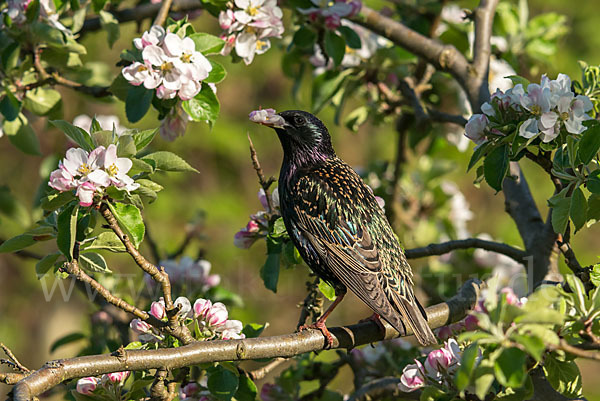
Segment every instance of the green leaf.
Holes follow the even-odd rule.
[[[104,7],[107,2],[107,0],[92,0],[92,6],[93,10],[95,13],[99,13]]]
[[[565,234],[566,229],[569,218],[571,206],[572,197],[565,198],[556,199],[552,211],[552,223],[554,231],[557,233]]]
[[[38,278],[39,279],[47,273],[48,271],[55,263],[61,255],[60,251],[52,254],[47,255],[37,262],[35,267]]]
[[[282,247],[282,243],[280,239],[269,236],[267,238],[267,249],[268,255],[265,263],[260,270],[260,276],[263,280],[265,287],[270,290],[276,293],[280,267],[280,263]]]
[[[135,158],[131,158],[133,164],[132,168],[129,172],[129,175],[133,176],[139,173],[153,173],[155,169],[155,162],[149,159],[145,161]]]
[[[126,248],[118,237],[115,233],[111,231],[107,231],[99,234],[89,245],[85,246],[85,251],[94,250],[107,250],[113,252],[125,252]]]
[[[590,122],[583,123],[588,127],[583,133],[581,138],[579,142],[579,157],[584,164],[588,165],[591,161],[597,154],[600,149],[600,123],[596,120],[590,120]]]
[[[21,234],[11,238],[5,241],[0,244],[0,253],[4,253],[15,252],[30,246],[36,243],[36,242],[32,235]]]
[[[526,355],[523,351],[515,347],[511,347],[503,350],[495,361],[494,370],[496,378],[500,384],[504,386],[517,388],[523,386],[526,376],[526,368],[525,370]]]
[[[95,273],[111,273],[111,270],[107,266],[105,259],[100,254],[93,252],[86,252],[79,255],[79,262],[81,266],[85,271]]]
[[[560,361],[555,358],[553,353],[546,356],[544,363],[544,372],[548,381],[555,390],[568,397],[579,397],[582,393],[582,378],[577,364],[573,361]]]
[[[313,81],[311,98],[312,104],[312,109],[314,113],[318,113],[331,99],[340,89],[343,83],[349,74],[351,74],[351,70],[346,70],[339,72],[333,70],[329,70],[318,76]]]
[[[258,392],[256,385],[249,377],[242,375],[239,378],[239,383],[238,388],[235,394],[235,399],[238,401],[252,401],[256,400]]]
[[[246,324],[243,329],[242,332],[246,337],[247,338],[255,338],[259,336],[263,332],[266,327],[266,325],[259,324],[255,323],[249,323],[251,324]]]
[[[130,135],[121,135],[118,140],[117,147],[117,157],[123,157],[130,158],[136,154],[137,150],[133,137]]]
[[[523,386],[519,388],[505,388],[496,395],[495,401],[517,401],[530,400],[534,393],[533,383],[531,378],[532,377],[528,375]]]
[[[212,66],[212,70],[210,72],[208,76],[204,81],[204,82],[209,83],[218,83],[224,80],[227,74],[227,73],[223,65],[215,61],[211,60],[209,60]]]
[[[53,89],[37,88],[33,90],[27,91],[24,101],[24,107],[37,115],[43,116],[47,114],[58,105],[62,98],[61,94],[57,91]]]
[[[149,129],[137,132],[132,135],[138,153],[151,143],[159,129]]]
[[[107,33],[109,46],[111,49],[114,44],[120,37],[119,23],[115,16],[109,12],[103,11],[99,11],[101,25]]]
[[[212,395],[216,397],[220,400],[227,401],[231,400],[239,386],[239,377],[231,371],[219,365],[213,370],[209,370],[208,375],[207,386]]]
[[[153,98],[154,91],[146,89],[143,85],[138,86],[131,86],[128,90],[125,102],[127,119],[132,123],[134,123],[142,119],[149,109]]]
[[[283,218],[279,217],[274,223],[273,226],[273,230],[270,236],[277,237],[283,236],[287,234],[287,230],[284,223]]]
[[[225,45],[225,41],[215,36],[214,36],[207,33],[199,32],[188,36],[194,41],[196,51],[206,54],[219,53]]]
[[[86,131],[79,127],[73,125],[63,120],[53,120],[49,122],[63,132],[74,142],[83,149],[89,151],[93,151],[94,147],[91,137]]]
[[[595,194],[600,194],[600,179],[598,176],[590,175],[587,180],[586,182],[586,186],[589,191]]]
[[[166,151],[159,151],[147,155],[143,157],[142,161],[150,161],[155,163],[156,169],[167,171],[182,172],[198,172],[197,170],[190,166],[187,162],[177,155],[173,153]]]
[[[85,334],[78,332],[74,333],[72,333],[64,336],[53,342],[50,348],[50,352],[52,353],[53,352],[60,347],[71,343],[77,341],[84,339],[86,336]]]
[[[10,90],[5,89],[5,95],[0,101],[0,112],[6,120],[11,121],[15,120],[18,116],[20,112],[21,108],[21,102],[14,96]]]
[[[530,83],[531,82],[527,79],[523,77],[516,75],[512,75],[504,77],[509,79],[512,81],[513,85],[522,84],[524,88],[528,88],[527,87]]]
[[[455,378],[455,382],[459,391],[462,391],[469,385],[478,354],[479,350],[477,343],[473,343],[464,349],[461,358],[461,364],[456,373]]]
[[[509,161],[508,154],[508,145],[504,144],[492,150],[484,160],[483,166],[484,168],[484,176],[487,183],[498,192],[502,190],[502,183],[508,170]]]
[[[218,118],[220,106],[219,102],[215,94],[208,85],[202,85],[201,91],[193,99],[187,100],[182,102],[183,110],[195,121],[207,121],[211,127]]]
[[[484,400],[490,388],[494,381],[494,370],[492,366],[492,362],[488,360],[483,360],[478,367],[474,370],[473,375],[473,380],[475,387],[475,393],[479,399]]]
[[[23,123],[19,128],[15,135],[7,135],[10,142],[16,147],[24,153],[31,155],[40,156],[41,154],[40,145],[37,137],[33,129],[29,123]]]
[[[352,49],[359,49],[363,46],[359,35],[351,28],[343,25],[337,28],[337,29],[343,36],[347,45]]]
[[[113,143],[113,134],[112,130],[100,130],[92,133],[91,134],[92,139],[94,144],[96,147],[101,146],[107,147],[111,144]]]
[[[575,232],[579,231],[583,227],[587,220],[587,202],[585,196],[580,188],[576,188],[573,192],[571,197],[570,214],[571,219],[575,227]]]
[[[324,40],[324,48],[326,55],[332,58],[336,67],[340,64],[344,56],[346,47],[346,43],[343,37],[342,37],[333,31],[330,30],[326,30]]]
[[[419,400],[422,401],[431,401],[442,400],[446,394],[447,393],[438,388],[431,386],[426,386],[422,388],[421,394]]]
[[[328,283],[326,281],[320,280],[318,286],[318,287],[321,292],[328,300],[332,301],[336,299],[335,288],[333,287]]]
[[[528,335],[513,334],[511,337],[517,342],[523,346],[526,352],[532,356],[535,360],[539,362],[541,358],[544,353],[546,346],[542,338],[536,336]]]
[[[68,261],[71,261],[73,257],[73,248],[75,243],[77,223],[77,218],[79,209],[79,205],[73,204],[70,206],[65,208],[57,217],[57,244],[58,248],[66,257]]]
[[[31,217],[29,212],[23,203],[12,194],[10,188],[7,186],[0,186],[0,213],[4,215],[25,227],[29,226],[31,223]]]
[[[483,143],[476,146],[471,157],[468,165],[467,172],[470,171],[471,168],[475,166],[480,159],[484,156],[486,151],[492,143],[487,141]]]
[[[19,60],[19,58],[21,47],[19,42],[13,42],[7,46],[2,50],[1,57],[1,62],[3,70],[7,72],[17,67]]]
[[[42,198],[40,206],[45,210],[49,211],[53,211],[57,209],[71,201],[75,198],[72,191],[68,191],[64,192],[53,192],[49,194]]]
[[[137,249],[144,238],[145,230],[145,226],[139,209],[135,206],[130,204],[116,203],[115,204],[109,203],[108,206],[129,238]]]
[[[317,38],[317,35],[315,31],[305,26],[301,26],[295,33],[293,39],[293,44],[300,48],[307,49],[312,49]]]

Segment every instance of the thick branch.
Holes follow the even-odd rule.
[[[481,0],[479,6],[474,10],[475,32],[472,67],[473,65],[473,75],[468,83],[468,93],[473,107],[474,112],[479,112],[481,104],[489,100],[488,74],[489,76],[489,61],[491,53],[491,44],[492,28],[496,6],[499,0]],[[474,96],[476,92],[478,94],[477,103],[473,105]]]
[[[463,127],[466,125],[467,121],[462,115],[458,115],[442,112],[432,108],[427,108],[427,112],[432,121],[443,123],[450,123],[455,124],[461,127]]]
[[[49,362],[40,369],[18,383],[13,390],[14,400],[19,401],[29,400],[66,380],[87,376],[126,370],[165,369],[174,369],[209,362],[247,360],[264,358],[289,357],[308,352],[323,350],[327,345],[324,336],[317,330],[307,330],[297,333],[272,337],[237,340],[220,340],[195,343],[177,348],[165,348],[154,350],[123,350],[118,354],[85,356]],[[479,280],[469,280],[453,298],[446,302],[427,308],[428,322],[433,329],[462,319],[476,302],[480,284]],[[331,348],[351,348],[361,345],[396,337],[400,334],[385,322],[385,335],[375,321],[368,321],[351,326],[339,327],[330,329],[334,339]],[[408,330],[403,335],[413,334]]]
[[[425,247],[405,250],[405,254],[408,259],[413,259],[436,255],[440,255],[459,249],[479,248],[505,255],[520,263],[524,263],[524,259],[528,254],[524,251],[506,244],[477,238],[468,238],[470,239],[455,240],[437,244],[431,244]]]

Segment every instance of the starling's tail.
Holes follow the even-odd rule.
[[[419,343],[424,346],[435,344],[438,342],[427,322],[426,313],[413,294],[406,294],[412,297],[412,299],[396,294],[395,295],[393,305],[395,309],[399,312],[402,317],[404,323],[408,325],[412,330]]]

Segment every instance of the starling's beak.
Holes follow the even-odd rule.
[[[275,129],[285,129],[291,126],[291,125],[286,122],[285,119],[278,114],[275,114],[275,115],[268,117],[267,120],[261,122],[261,124]]]

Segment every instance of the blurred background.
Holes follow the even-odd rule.
[[[249,157],[247,134],[251,136],[266,176],[278,177],[282,154],[278,140],[271,130],[250,123],[246,117],[251,110],[270,107],[280,111],[288,109],[310,109],[309,85],[302,85],[297,100],[291,96],[293,81],[282,74],[281,59],[286,45],[279,42],[248,66],[220,57],[228,72],[228,77],[217,87],[221,107],[220,117],[211,130],[206,124],[190,123],[185,136],[170,143],[158,137],[150,146],[152,150],[170,150],[184,157],[199,173],[171,173],[157,178],[164,188],[155,202],[145,208],[143,213],[149,232],[163,254],[176,252],[186,235],[186,226],[203,215],[200,233],[183,252],[186,256],[207,259],[212,265],[211,274],[220,274],[222,287],[241,296],[230,310],[230,317],[245,322],[269,323],[263,335],[288,334],[295,329],[299,313],[298,305],[306,294],[305,282],[310,279],[305,265],[281,270],[277,294],[267,290],[258,274],[266,255],[265,241],[259,241],[247,250],[234,247],[234,234],[246,225],[250,214],[262,209],[257,195],[259,185]],[[25,366],[35,370],[48,360],[75,356],[85,345],[85,341],[75,342],[51,352],[50,347],[57,340],[71,333],[89,333],[92,315],[97,309],[82,292],[72,288],[70,281],[57,281],[50,275],[39,281],[35,273],[35,260],[3,253],[0,257],[0,341],[10,347]],[[437,124],[426,153],[409,151],[401,186],[409,197],[455,184],[456,188],[445,190],[449,210],[471,235],[486,233],[495,239],[522,247],[516,227],[504,210],[503,198],[486,185],[474,187],[475,172],[465,172],[473,145],[462,151],[446,139],[450,135],[459,138],[463,131]],[[536,81],[543,72],[554,78],[559,71],[577,79],[581,76],[577,60],[600,65],[600,36],[596,33],[600,22],[597,1],[567,2],[560,0],[529,0],[530,17],[550,10],[566,16],[568,31],[559,41],[557,52],[537,68],[517,69],[517,73]],[[18,152],[5,138],[0,138],[0,186],[8,186],[12,193],[27,206],[17,221],[0,215],[0,238],[6,239],[19,233],[42,214],[31,206],[46,162],[54,167],[69,145],[63,135],[40,119],[35,126],[45,156],[54,155],[50,161]],[[371,172],[395,158],[396,136],[393,121],[375,126],[366,123],[355,133],[333,122],[334,110],[326,107],[319,115],[329,128],[337,154],[358,170]],[[453,293],[468,274],[485,275],[495,267],[473,263],[473,252],[465,252],[450,260],[432,258],[412,261],[414,272],[427,276],[426,289],[419,293],[424,302],[434,303]],[[132,38],[138,36],[136,23],[122,25],[120,38],[110,50],[104,32],[91,32],[82,40],[88,49],[87,61],[99,61],[88,83],[104,84],[121,71],[114,65],[122,48],[129,48]],[[64,119],[68,121],[81,114],[118,116],[122,125],[128,126],[123,103],[99,101],[59,87],[63,97]],[[423,246],[440,239],[436,221],[421,221],[413,216],[413,222],[403,222],[404,230],[396,232],[406,248]],[[600,243],[600,228],[593,226],[574,237],[573,246],[583,265],[594,263]],[[524,159],[522,165],[543,216],[547,210],[545,201],[552,193],[552,185],[536,167]],[[350,324],[371,314],[354,296],[348,296],[328,321],[331,325]],[[141,275],[128,257],[111,254],[106,258],[115,275],[126,274],[128,285],[138,289],[144,284]],[[599,363],[581,362],[584,393],[591,400],[600,400],[600,390],[593,379],[598,379]],[[220,34],[220,29],[215,18],[204,15],[193,21],[196,30]],[[156,116],[152,110],[136,127],[145,129],[157,127]],[[44,243],[30,249],[40,256],[54,249]],[[377,190],[376,180],[383,175],[367,174],[370,183]],[[432,165],[441,166],[441,174],[431,175]],[[444,104],[459,103],[454,95],[449,95]],[[341,376],[333,385],[343,388],[344,382]],[[10,389],[1,385],[0,398]],[[151,254],[147,244],[142,244],[142,251]],[[136,301],[136,291],[130,291],[130,299]],[[147,300],[139,300],[141,307],[147,307]],[[470,7],[473,3],[461,2],[459,6]],[[355,107],[360,105],[360,99],[353,99]],[[464,197],[453,197],[459,191]]]

